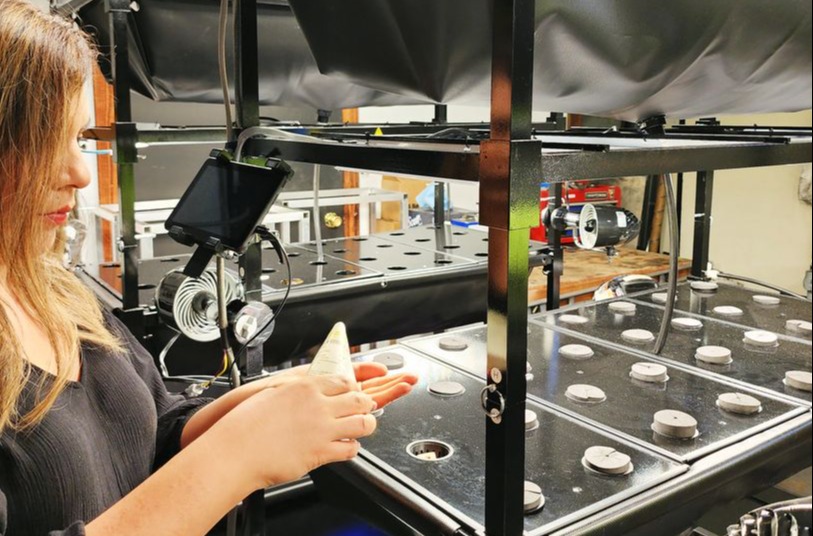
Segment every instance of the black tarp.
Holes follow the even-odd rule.
[[[217,49],[219,0],[138,0],[138,9],[129,15],[130,74],[133,89],[154,100],[206,103],[221,103],[223,99],[218,72]],[[261,104],[332,110],[370,105],[413,104],[416,100],[385,93],[321,74],[297,22],[286,1],[274,0],[258,0],[259,75]],[[110,81],[110,38],[109,23],[103,0],[92,0],[75,11],[80,25],[93,35],[102,53],[99,66]],[[227,65],[233,74],[233,39],[230,22],[227,40]],[[63,13],[71,13],[70,2],[56,8]],[[234,77],[230,74],[231,95],[234,99]]]
[[[726,114],[795,111],[811,108],[811,2],[807,0],[536,0],[534,108],[638,120],[657,114],[681,117]],[[493,0],[290,0],[322,72],[370,87],[432,102],[488,105],[490,91],[491,20]]]
[[[683,117],[726,114],[797,111],[811,108],[811,4],[810,0],[536,0],[534,108],[637,120],[656,114]],[[324,109],[422,102],[487,106],[490,93],[491,27],[492,0],[289,0],[259,0],[259,58],[260,92],[263,104],[307,106]],[[137,79],[136,90],[156,100],[215,102],[221,101],[216,60],[218,0],[138,0],[139,11],[131,14],[131,45],[136,49],[131,65]],[[103,1],[96,0],[78,9],[82,21],[94,27],[104,52],[109,41]]]

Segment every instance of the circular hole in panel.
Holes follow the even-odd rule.
[[[451,457],[454,453],[453,448],[449,445],[440,441],[434,440],[420,440],[412,443],[407,446],[406,450],[409,455],[414,458],[421,461],[439,461]]]
[[[442,259],[440,260],[436,260],[435,263],[437,265],[448,265],[453,264],[453,261],[451,260],[446,259]]]
[[[391,244],[381,244],[377,245],[378,248],[382,248],[383,249],[387,248],[391,248],[394,246]]]
[[[371,257],[365,257],[358,259],[361,261],[368,262],[377,261],[377,258]]]
[[[333,251],[333,253],[338,254],[343,254],[348,252],[348,250],[343,248],[341,248]]]
[[[442,248],[444,249],[451,250],[458,249],[461,247],[458,245],[447,245]]]
[[[355,237],[351,239],[356,242],[363,242],[368,240],[367,238],[363,237]]]
[[[295,258],[300,256],[301,254],[297,252],[290,252],[286,255],[290,258]]]
[[[392,232],[394,233],[390,233],[390,236],[400,237],[405,235],[405,233],[401,232]]]
[[[156,285],[147,283],[143,283],[145,284],[139,284],[138,287],[139,290],[152,290],[156,288]]]
[[[418,256],[423,254],[421,252],[409,251],[403,253],[405,254],[403,255],[410,256]]]
[[[273,268],[263,268],[262,271],[262,273],[267,274],[272,274],[277,272],[277,270]]]
[[[160,262],[165,263],[173,263],[180,262],[180,260],[179,258],[171,257],[169,258],[164,258],[160,260]]]
[[[407,270],[407,267],[403,266],[392,266],[388,267],[388,270],[397,271],[402,271]]]
[[[459,236],[465,236],[469,233],[461,231],[457,231],[452,233],[454,234],[452,235]]]
[[[348,276],[355,275],[357,271],[346,269],[342,270],[335,271],[335,275],[340,276]]]
[[[325,261],[311,261],[309,264],[313,266],[325,266],[329,263]]]
[[[416,239],[415,242],[422,243],[432,242],[431,241],[431,239],[427,238],[418,238],[420,239]]]

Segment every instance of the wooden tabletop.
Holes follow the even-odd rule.
[[[560,293],[563,298],[574,298],[577,302],[592,299],[593,292],[606,282],[618,276],[634,274],[648,275],[654,277],[667,274],[669,269],[669,259],[668,255],[640,251],[636,249],[620,248],[618,256],[609,261],[607,256],[602,252],[576,249],[566,249],[564,256],[564,266]],[[540,303],[546,301],[547,279],[540,268],[535,268],[529,279],[529,304]],[[681,259],[679,265],[679,274],[681,279],[687,278],[691,266],[691,260]]]

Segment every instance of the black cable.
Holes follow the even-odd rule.
[[[677,288],[680,241],[680,236],[677,224],[677,206],[671,174],[664,174],[663,179],[666,192],[670,242],[670,259],[668,292],[662,321],[654,350],[655,355],[659,355],[665,346],[674,311]]]
[[[269,241],[277,252],[281,261],[286,267],[288,277],[286,291],[276,311],[260,330],[259,330],[241,347],[241,352],[250,346],[250,344],[274,322],[279,316],[283,310],[288,300],[292,286],[292,271],[290,261],[287,253],[278,238],[265,227],[261,226],[255,230],[261,239]]]
[[[716,275],[721,278],[744,282],[764,287],[775,291],[783,295],[808,301],[807,297],[789,290],[766,282],[743,276],[736,275],[720,272]]]

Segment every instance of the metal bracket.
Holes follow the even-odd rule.
[[[506,407],[505,399],[494,384],[490,384],[482,389],[480,395],[482,409],[491,420],[496,424],[500,424]],[[495,401],[491,400],[491,395],[496,395],[497,400]],[[490,407],[494,405],[497,407]]]
[[[121,237],[116,240],[117,249],[120,253],[128,250],[136,249],[139,245],[136,243],[128,245],[124,241]],[[137,234],[135,238],[140,238]]]

